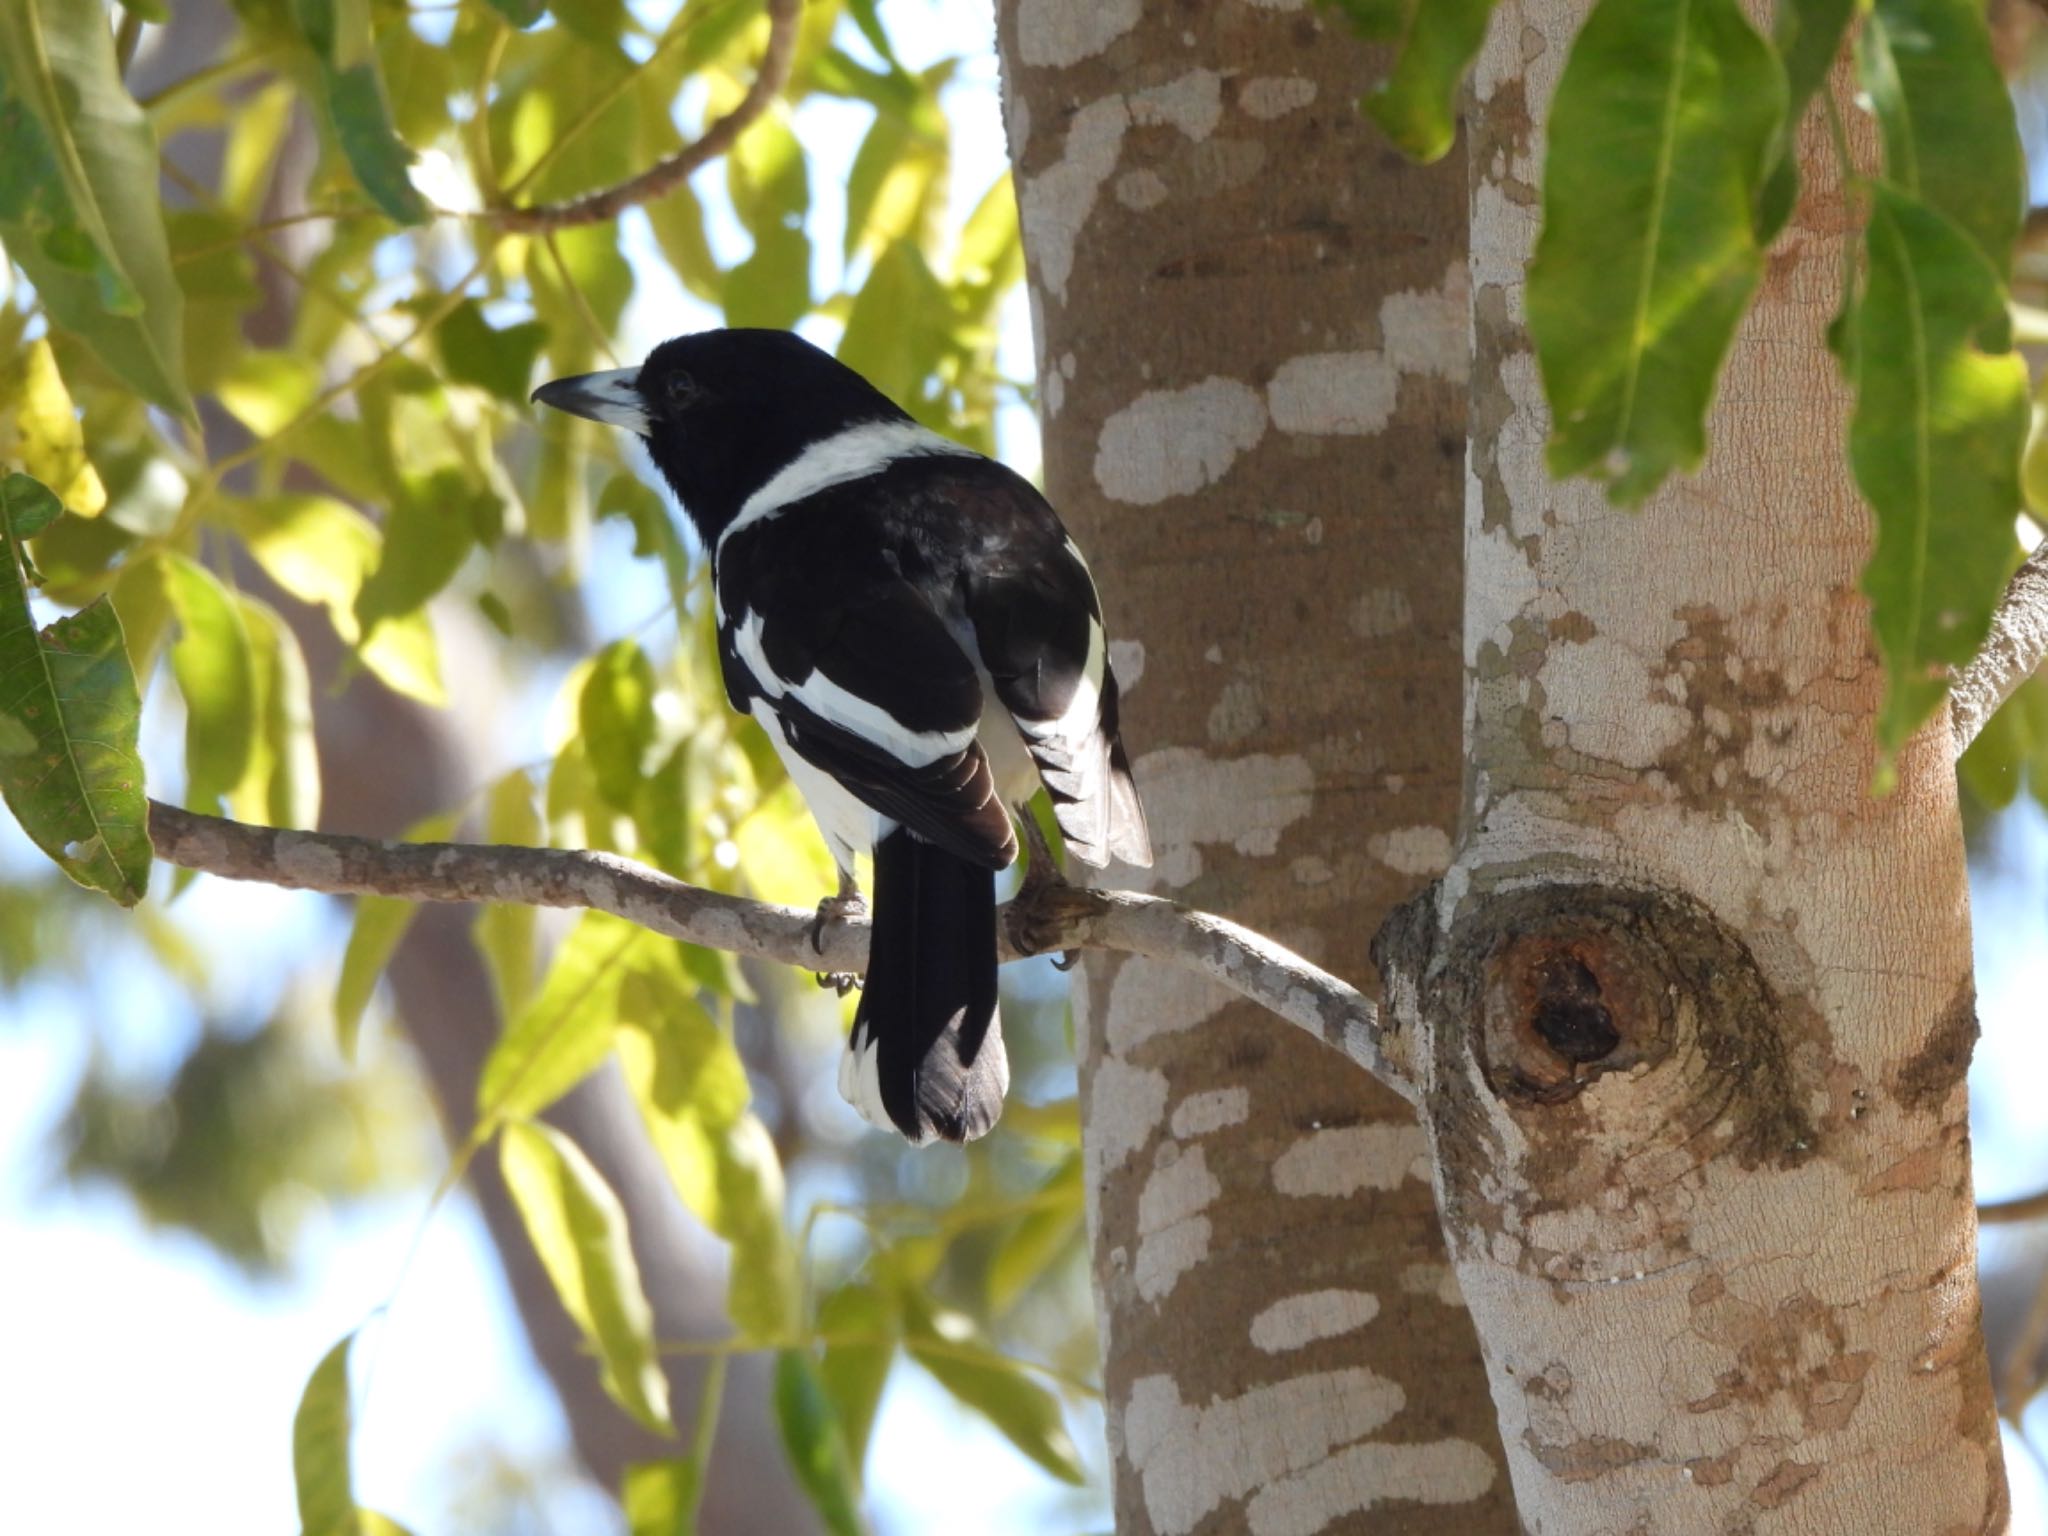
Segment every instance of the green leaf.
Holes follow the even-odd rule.
[[[0,240],[28,274],[55,321],[87,343],[109,370],[152,402],[188,420],[196,419],[182,381],[182,297],[173,272],[161,213],[157,145],[149,123],[122,83],[104,10],[68,0],[12,0],[0,9],[0,139],[9,149],[0,160]]]
[[[38,535],[64,511],[62,502],[52,490],[29,474],[12,471],[0,485],[0,509],[4,509],[8,531],[16,541],[25,541]]]
[[[1807,108],[1833,68],[1857,0],[1777,0],[1772,38],[1785,70],[1788,88],[1786,113],[1771,152],[1771,165],[1760,198],[1758,221],[1760,243],[1768,244],[1789,220],[1798,192],[1797,134]]]
[[[839,1288],[820,1301],[816,1329],[826,1340],[819,1372],[820,1382],[834,1406],[857,1478],[863,1466],[878,1407],[895,1355],[894,1338],[898,1330],[897,1310],[888,1292],[867,1282],[854,1282]]]
[[[2024,167],[2013,107],[1993,54],[1983,9],[1972,0],[1876,0],[1857,36],[1859,77],[1877,112],[1884,138],[1886,179],[1954,221],[1977,244],[2001,279],[2008,272],[2024,204]]]
[[[171,649],[171,666],[186,707],[187,804],[218,815],[221,800],[240,785],[248,769],[257,727],[258,705],[251,640],[238,602],[211,572],[186,557],[168,551],[161,555],[168,593],[181,633]]]
[[[620,1010],[619,990],[645,952],[666,941],[636,925],[602,912],[587,912],[558,949],[540,993],[507,1027],[484,1064],[477,1089],[478,1117],[485,1121],[526,1117],[539,1113],[598,1066],[611,1050]]]
[[[986,1345],[965,1315],[932,1309],[921,1296],[905,1293],[903,1297],[906,1351],[960,1401],[984,1414],[1019,1450],[1058,1479],[1078,1485],[1085,1482],[1085,1473],[1066,1427],[1058,1399],[1023,1372],[1022,1368]]]
[[[643,1426],[660,1434],[672,1434],[667,1385],[655,1348],[654,1321],[628,1241],[625,1213],[616,1196],[577,1146],[551,1127],[522,1121],[506,1123],[500,1137],[501,1168],[532,1242],[564,1306],[599,1357],[605,1390]]]
[[[240,820],[279,827],[310,828],[317,822],[320,799],[319,761],[314,734],[310,677],[296,637],[273,608],[243,594],[237,601],[250,644],[260,724],[246,775],[229,801],[230,812]]]
[[[534,995],[537,909],[523,903],[495,902],[484,905],[476,920],[475,935],[491,976],[501,1019],[512,1019],[523,1011]],[[485,841],[495,846],[545,847],[545,834],[535,803],[533,784],[524,770],[513,770],[496,781],[488,795],[485,822]]]
[[[832,1536],[865,1536],[865,1527],[858,1513],[858,1483],[853,1473],[843,1432],[809,1355],[787,1349],[777,1355],[774,1383],[774,1406],[789,1465]]]
[[[531,27],[546,14],[547,7],[544,0],[487,0],[491,7],[514,25],[523,29]]]
[[[701,1496],[702,1472],[694,1458],[687,1457],[629,1465],[623,1478],[622,1501],[630,1536],[697,1536],[697,1506]]]
[[[482,504],[497,500],[487,488],[472,488],[461,471],[450,466],[436,472],[421,484],[408,484],[408,493],[392,507],[385,531],[381,556],[355,596],[355,619],[366,645],[374,643],[382,624],[414,616],[447,585],[475,545]]]
[[[615,809],[630,813],[656,731],[654,701],[657,685],[652,665],[633,639],[615,641],[598,654],[579,698],[579,719],[585,750],[601,794]]]
[[[707,242],[702,203],[687,182],[644,207],[665,259],[688,292],[710,304],[721,305],[725,274]]]
[[[1084,1227],[1081,1157],[1078,1152],[1069,1155],[1051,1176],[1039,1194],[1046,1202],[1025,1213],[1002,1237],[989,1261],[987,1275],[990,1311],[996,1317],[1004,1316],[1051,1265],[1075,1246]]]
[[[1877,515],[1877,542],[1863,579],[1887,673],[1887,694],[1877,722],[1880,744],[1893,751],[1933,712],[1946,691],[1950,671],[1975,655],[2007,577],[2013,516],[2020,503],[2019,467],[2029,420],[2026,366],[2010,350],[2003,286],[1971,236],[1938,211],[1882,182],[1875,185],[1867,238],[1867,276],[1855,322],[1857,402],[1850,430],[1851,461],[1858,484]]]
[[[0,717],[22,728],[0,743],[0,791],[28,835],[73,879],[131,907],[145,894],[151,860],[143,768],[138,753],[139,697],[117,617],[105,596],[38,631],[29,604],[24,538],[52,520],[55,495],[27,476],[12,473],[0,485],[0,693]]]
[[[770,227],[758,236],[754,251],[728,272],[722,293],[725,318],[728,326],[788,329],[811,308],[811,244],[803,229]]]
[[[1402,152],[1418,162],[1429,163],[1441,158],[1454,142],[1457,126],[1456,95],[1483,41],[1495,0],[1408,0],[1399,56],[1390,74],[1363,98],[1362,106]]]
[[[352,1330],[322,1357],[308,1381],[295,1414],[292,1436],[295,1486],[302,1536],[356,1536],[358,1529],[350,1463],[352,1428],[348,1359],[355,1335]]]
[[[919,89],[906,113],[878,112],[856,154],[848,177],[844,257],[850,261],[857,252],[877,253],[898,239],[927,239],[938,214],[948,160],[947,124],[933,88]]]
[[[417,911],[416,903],[395,897],[363,896],[357,899],[354,921],[337,982],[334,1003],[338,1046],[345,1060],[355,1061],[361,1022],[378,981]],[[447,841],[461,817],[457,811],[427,817],[409,827],[400,841],[411,843]]]
[[[360,661],[393,691],[435,706],[445,702],[433,629],[424,611],[383,618],[366,637],[357,618],[357,601],[370,572],[382,562],[382,536],[370,520],[334,497],[292,493],[229,502],[228,520],[268,575],[295,598],[325,607],[338,637],[356,650]]]
[[[429,215],[426,203],[407,176],[413,153],[399,137],[392,121],[372,37],[372,21],[368,0],[292,0],[299,28],[315,56],[325,118],[360,187],[384,213],[401,224],[423,224]]]
[[[622,1072],[674,1187],[687,1208],[732,1247],[727,1313],[742,1336],[764,1339],[786,1338],[798,1325],[800,1290],[794,1252],[784,1220],[785,1184],[772,1137],[747,1107],[750,1096],[745,1070],[730,1039],[695,998],[676,946],[664,944],[648,955],[621,995],[621,1016],[634,1027],[619,1031],[616,1041]]]
[[[537,321],[527,321],[498,329],[485,319],[481,306],[471,299],[458,306],[435,331],[435,344],[447,376],[455,382],[476,386],[510,402],[523,405],[527,398],[536,361],[547,340],[547,327]]]
[[[1575,40],[1553,104],[1543,192],[1544,223],[1527,286],[1528,318],[1554,420],[1548,466],[1559,477],[1583,473],[1605,481],[1616,504],[1639,503],[1674,469],[1692,469],[1705,453],[1705,421],[1720,367],[1762,269],[1754,213],[1768,152],[1784,113],[1786,84],[1775,54],[1751,28],[1736,0],[1601,0]]]

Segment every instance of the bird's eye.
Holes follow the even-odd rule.
[[[685,373],[677,372],[669,375],[664,386],[666,402],[673,409],[680,410],[686,408],[697,400],[702,392],[695,380]]]

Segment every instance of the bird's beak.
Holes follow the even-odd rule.
[[[631,430],[645,436],[651,423],[645,402],[636,386],[639,369],[622,369],[556,379],[534,390],[532,401],[572,414]]]

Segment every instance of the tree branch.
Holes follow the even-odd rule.
[[[2040,668],[2048,653],[2048,542],[2043,542],[2015,573],[1996,609],[1985,643],[1956,679],[1951,690],[1951,728],[1958,757],[1968,747],[1998,708]]]
[[[228,878],[342,895],[381,895],[416,901],[509,903],[603,911],[682,941],[817,971],[860,972],[867,966],[868,924],[834,917],[817,926],[815,914],[694,887],[627,859],[602,852],[448,843],[391,843],[369,838],[266,828],[204,815],[151,801],[150,830],[158,857],[181,867]],[[1116,951],[1191,968],[1309,1032],[1414,1102],[1416,1092],[1406,1072],[1388,1053],[1374,1004],[1353,987],[1250,929],[1167,900],[1132,892],[1103,892],[1052,882],[1002,908],[1000,955],[1005,961],[1068,949]]]
[[[563,203],[499,209],[486,216],[500,227],[513,232],[533,233],[611,220],[628,208],[659,199],[676,188],[700,167],[725,152],[787,84],[796,48],[802,0],[766,0],[771,27],[767,46],[753,83],[732,110],[709,126],[698,138],[646,170],[619,184]]]

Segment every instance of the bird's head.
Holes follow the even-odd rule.
[[[733,519],[745,499],[811,444],[863,422],[907,420],[903,411],[851,369],[791,332],[755,329],[717,329],[675,338],[658,346],[639,367],[561,378],[538,388],[534,402],[633,431],[645,441],[650,455],[708,543]]]

